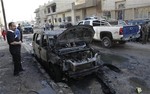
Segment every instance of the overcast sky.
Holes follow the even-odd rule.
[[[35,9],[39,7],[39,5],[44,5],[44,3],[48,3],[47,2],[52,0],[3,0],[5,9],[5,11],[7,22],[14,21],[30,20],[35,18],[35,14],[34,13]]]

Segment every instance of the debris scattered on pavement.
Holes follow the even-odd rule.
[[[142,88],[138,87],[136,87],[136,90],[138,94],[140,94],[142,92]]]

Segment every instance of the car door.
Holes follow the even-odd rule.
[[[45,62],[47,62],[47,54],[48,46],[47,35],[42,35],[41,42],[41,46],[40,55],[41,59]]]
[[[34,52],[38,59],[39,58],[40,59],[41,58],[40,55],[41,46],[40,48],[41,40],[41,34],[36,34],[34,44]]]

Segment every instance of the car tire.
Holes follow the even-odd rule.
[[[112,41],[110,37],[106,36],[102,38],[102,46],[106,48],[110,48],[112,45]]]
[[[59,66],[54,64],[50,64],[50,75],[52,79],[56,82],[60,82],[62,79],[62,73]]]

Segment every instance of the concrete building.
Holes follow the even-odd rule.
[[[101,12],[102,14],[101,5],[101,0],[76,0],[74,8],[75,12],[75,21],[77,22],[86,18],[86,17],[95,16],[101,17],[102,16]]]
[[[79,21],[82,20],[86,17],[93,16],[101,16],[101,0],[64,0],[66,1],[58,0],[55,0],[51,1],[47,2],[49,3],[42,5],[44,6],[41,6],[35,10],[36,16],[36,20],[37,24],[42,24],[46,21],[55,25],[58,25],[62,23],[63,22],[72,22],[70,23],[75,24]]]
[[[149,18],[150,20],[150,0],[102,0],[102,11],[103,15],[107,17],[107,18],[116,19],[130,20],[135,19],[147,19]]]
[[[37,24],[44,24],[46,22],[53,23],[51,24],[57,25],[61,24],[63,22],[69,22],[74,23],[74,12],[72,8],[73,8],[73,2],[76,0],[64,0],[66,1],[58,0],[52,0],[54,1],[50,1],[42,6],[40,6],[40,7],[36,9],[34,13],[36,13],[36,20]]]
[[[46,4],[42,5],[40,5],[39,8],[36,9],[34,13],[36,14],[35,20],[36,18],[36,24],[41,26],[42,27],[47,20],[47,16],[46,15],[47,13],[46,8]]]
[[[114,20],[121,19],[125,20],[140,19],[150,19],[150,0],[64,0],[53,0],[42,6],[41,6],[35,11],[36,15],[36,22],[42,24],[46,21],[50,22],[48,23],[53,23],[54,25],[58,25],[63,22],[70,22],[74,24],[75,24],[79,21],[84,19],[84,18],[92,16],[96,16],[100,18],[103,17],[107,18],[108,19],[116,19]]]
[[[74,12],[72,8],[72,5],[75,0],[64,0],[66,1],[60,0],[53,0],[53,1],[48,3],[46,7],[47,7],[47,14],[49,22],[54,24],[57,25],[61,24],[63,22],[69,22],[74,23]]]

